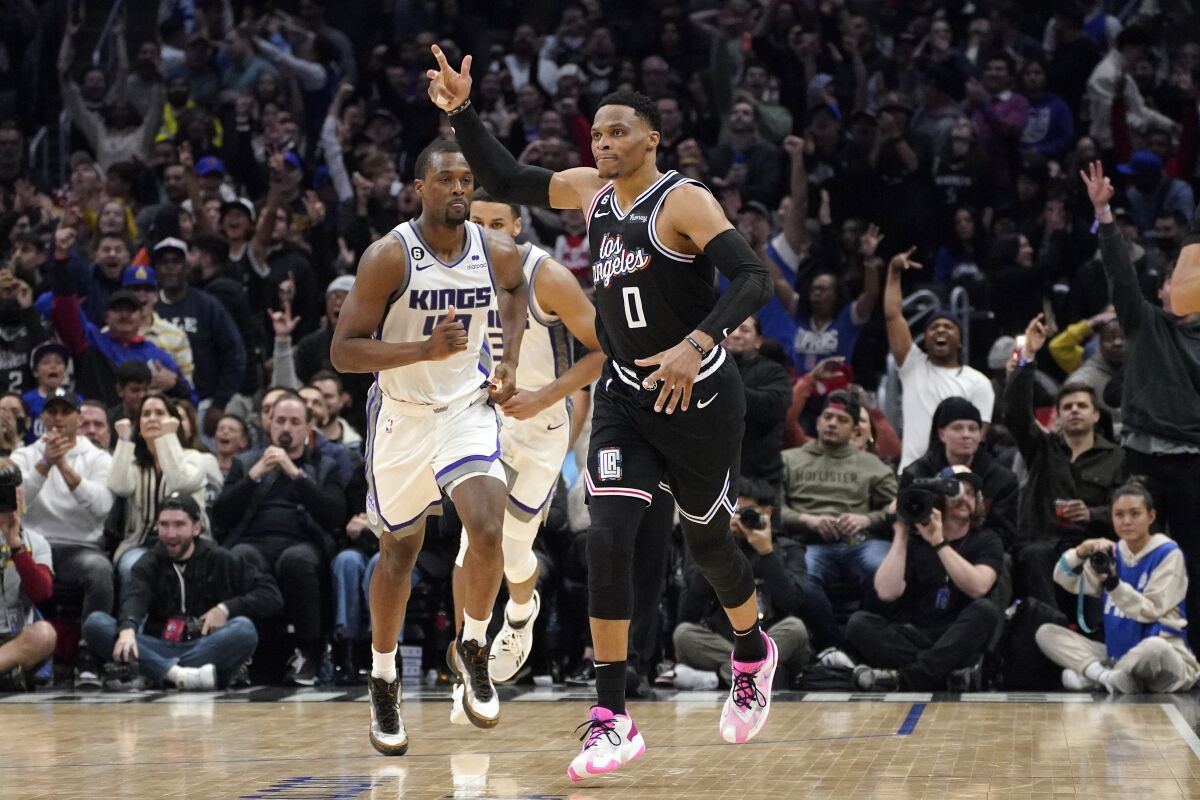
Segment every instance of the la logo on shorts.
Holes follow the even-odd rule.
[[[597,465],[598,477],[600,481],[621,480],[623,475],[622,468],[622,457],[620,448],[613,447],[599,449],[597,456]]]

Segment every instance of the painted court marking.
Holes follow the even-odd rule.
[[[1200,739],[1175,705],[1170,703],[1164,703],[1160,706],[1177,731],[1196,757],[1200,760]]]

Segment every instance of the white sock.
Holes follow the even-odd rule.
[[[178,686],[182,680],[185,674],[184,670],[187,669],[176,664],[169,668],[166,674],[166,679],[172,683]]]
[[[1097,683],[1105,684],[1105,679],[1110,671],[1105,669],[1099,661],[1094,661],[1087,665],[1082,672],[1083,676]]]
[[[511,622],[520,623],[527,620],[533,615],[535,608],[534,600],[531,596],[527,602],[521,603],[516,603],[510,598],[506,605],[506,616]]]
[[[372,646],[372,665],[371,676],[382,679],[389,683],[395,681],[397,676],[396,663],[395,659],[398,649],[394,648],[389,652],[381,652],[377,650]]]
[[[475,642],[481,646],[487,643],[487,629],[491,619],[490,614],[485,620],[476,620],[464,611],[463,618],[462,638],[464,642],[469,640]]]

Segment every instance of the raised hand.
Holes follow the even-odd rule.
[[[924,265],[914,260],[910,258],[917,248],[914,246],[903,252],[895,254],[889,263],[889,271],[902,271],[910,269],[921,269]]]
[[[794,159],[801,156],[804,152],[805,144],[805,140],[799,136],[793,135],[788,135],[783,140],[782,145],[789,158]]]
[[[180,420],[170,416],[167,416],[162,422],[160,428],[160,436],[165,436],[179,433],[178,432],[180,427]]]
[[[472,56],[467,54],[462,61],[461,71],[454,70],[449,64],[440,47],[435,44],[431,49],[438,64],[438,70],[430,69],[426,74],[431,80],[428,90],[431,100],[441,109],[448,112],[460,106],[469,99],[472,82],[470,75]]]
[[[859,251],[862,256],[866,258],[870,258],[874,256],[878,248],[884,237],[877,225],[873,223],[868,226],[867,231],[860,237],[859,244]]]
[[[268,311],[275,337],[281,339],[290,338],[298,323],[300,318],[292,315],[290,302],[285,302],[281,311]]]
[[[468,342],[468,335],[465,327],[461,321],[455,319],[456,311],[454,306],[450,306],[447,315],[440,320],[434,327],[429,338],[426,343],[426,360],[436,361],[443,360],[455,354],[466,350]]]
[[[131,439],[132,433],[132,421],[127,418],[116,421],[114,424],[114,429],[120,439],[127,441]]]
[[[1115,192],[1110,179],[1104,175],[1103,167],[1100,161],[1091,161],[1087,170],[1081,170],[1080,175],[1087,189],[1088,195],[1094,209],[1098,214],[1108,206]]]
[[[1044,346],[1047,336],[1047,327],[1044,320],[1044,314],[1040,313],[1028,323],[1025,333],[1023,353],[1024,358],[1033,358]]]

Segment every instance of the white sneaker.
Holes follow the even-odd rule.
[[[535,590],[532,599],[534,610],[527,620],[520,623],[514,623],[509,619],[507,603],[505,608],[504,623],[493,641],[489,666],[490,677],[496,682],[504,682],[512,679],[526,662],[531,651],[533,642],[534,624],[540,611],[540,594]]]
[[[676,689],[687,691],[697,691],[716,690],[719,685],[719,677],[715,671],[701,671],[681,663],[677,663],[674,669],[674,677],[673,684]]]
[[[456,682],[453,687],[452,694],[452,706],[450,716],[450,721],[452,725],[471,725],[471,721],[467,716],[463,706],[463,699],[464,687],[461,682]]]
[[[216,689],[216,677],[215,664],[206,664],[200,667],[177,667],[176,680],[176,687],[181,690],[212,691]]]
[[[645,743],[632,720],[627,714],[615,715],[608,709],[594,705],[591,710],[588,722],[580,726],[588,728],[581,738],[584,742],[581,752],[573,759],[567,770],[569,777],[576,783],[588,777],[613,771],[625,764],[642,756],[645,751]]]
[[[481,645],[471,640],[464,640],[460,637],[456,642],[454,655],[449,666],[455,671],[459,683],[463,685],[462,706],[464,711],[471,723],[480,728],[492,728],[499,723],[499,699],[488,670],[490,657],[488,644]]]
[[[1076,671],[1071,669],[1063,669],[1061,679],[1064,688],[1070,691],[1092,691],[1101,687],[1100,685]]]
[[[399,674],[391,684],[384,679],[371,676],[368,681],[371,711],[371,722],[369,730],[369,739],[373,747],[382,754],[400,756],[407,751],[409,743],[406,731],[399,713],[402,690]]]
[[[829,647],[824,650],[818,655],[816,660],[818,665],[829,667],[836,667],[848,669],[853,669],[856,665],[852,658],[843,651],[836,647]]]

